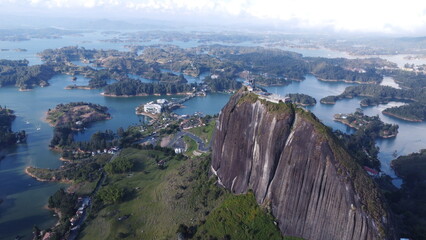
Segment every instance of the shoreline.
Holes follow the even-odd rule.
[[[56,214],[56,217],[58,217],[58,220],[54,227],[55,227],[59,226],[62,218],[62,212],[57,208],[52,208],[48,207],[48,204],[45,204],[43,208],[47,210],[52,211]]]
[[[31,166],[27,166],[24,171],[26,174],[35,179],[38,181],[43,182],[55,182],[62,183],[71,184],[74,182],[71,180],[62,180],[64,179],[59,180],[45,179],[43,179],[29,172],[28,169],[32,167]]]
[[[67,86],[63,89],[68,90],[76,90],[74,89],[83,90],[90,90],[94,89],[88,86],[73,86],[69,85],[71,86]]]
[[[354,81],[344,80],[330,79],[326,79],[317,77],[314,75],[318,80],[326,82],[341,82],[348,83],[365,84],[379,84],[376,82],[371,82],[373,81],[367,82]]]
[[[341,119],[338,119],[334,118],[334,121],[339,122],[351,128],[358,130],[359,128],[356,127],[351,125],[345,121]],[[381,136],[379,133],[378,137],[381,138],[385,139],[392,138],[396,137],[398,132],[395,134],[385,136]]]
[[[191,92],[180,93],[172,94],[168,93],[164,95],[158,94],[147,94],[145,93],[133,95],[123,95],[107,94],[103,92],[99,94],[105,97],[112,97],[123,98],[138,97],[155,96],[165,96],[182,95],[189,95],[194,94]]]
[[[42,179],[33,174],[28,171],[29,168],[31,168],[31,166],[27,166],[25,169],[25,173],[31,177],[37,180],[37,181],[44,182],[54,182],[51,180]]]
[[[413,119],[405,117],[402,117],[402,116],[387,112],[384,110],[381,112],[385,115],[393,117],[398,119],[407,121],[411,122],[415,122],[419,123],[424,121],[423,120]]]
[[[331,105],[335,105],[336,103],[337,102],[333,102],[321,101],[320,99],[320,103],[322,104]]]

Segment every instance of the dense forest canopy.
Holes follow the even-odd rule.
[[[7,146],[12,145],[18,142],[23,141],[26,139],[26,135],[25,131],[22,131],[15,133],[12,130],[12,122],[15,120],[16,116],[14,115],[14,111],[5,107],[0,107],[0,149],[3,147]]]

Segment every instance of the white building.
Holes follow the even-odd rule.
[[[162,111],[162,106],[163,105],[152,102],[150,102],[144,105],[144,111],[148,113],[156,114],[160,114]]]
[[[160,99],[156,100],[156,104],[157,103],[161,105],[167,104],[169,102],[165,99]]]

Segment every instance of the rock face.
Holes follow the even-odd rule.
[[[259,99],[257,95],[239,90],[221,111],[213,140],[212,169],[222,185],[237,194],[246,193],[249,189],[254,192],[258,203],[269,208],[276,219],[283,235],[296,236],[306,239],[351,239],[355,240],[370,239],[394,239],[389,230],[388,216],[380,201],[380,194],[372,181],[337,142],[330,133],[312,114],[283,103],[278,104]]]

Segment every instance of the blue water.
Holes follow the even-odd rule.
[[[84,101],[100,104],[108,107],[113,119],[96,123],[91,126],[83,133],[77,135],[75,140],[87,140],[95,132],[110,129],[115,130],[120,127],[124,128],[145,121],[144,117],[135,115],[135,108],[139,105],[162,97],[142,97],[120,98],[104,97],[100,95],[101,90],[64,90],[65,86],[74,84],[79,85],[87,85],[88,79],[83,76],[77,76],[77,81],[72,82],[70,76],[59,75],[50,80],[50,86],[43,88],[38,88],[28,92],[20,92],[14,87],[0,88],[0,105],[16,110],[17,118],[12,125],[14,130],[25,130],[28,134],[28,142],[6,150],[6,158],[0,161],[0,198],[5,200],[0,206],[0,239],[12,239],[18,234],[25,235],[28,240],[34,223],[43,228],[51,226],[57,220],[52,213],[42,208],[47,202],[48,197],[61,187],[67,187],[63,184],[38,182],[25,174],[24,170],[26,166],[32,166],[48,168],[55,168],[61,165],[58,154],[49,150],[48,145],[52,136],[52,128],[44,120],[46,111],[60,103],[66,103],[76,101]],[[269,92],[284,95],[288,93],[304,93],[315,97],[318,102],[316,106],[308,107],[324,124],[348,133],[354,131],[344,125],[333,121],[333,114],[338,113],[350,113],[359,107],[359,99],[348,99],[340,101],[333,105],[325,105],[318,103],[322,97],[339,94],[350,84],[319,81],[309,74],[304,82],[293,82],[287,86],[266,87]],[[383,170],[387,173],[393,175],[388,163],[393,159],[392,154],[395,150],[401,155],[410,153],[426,147],[424,138],[426,131],[426,123],[411,123],[381,115],[383,109],[396,103],[364,108],[365,115],[379,115],[384,122],[400,124],[399,135],[394,139],[378,140],[377,143],[381,150],[379,155]],[[28,52],[0,52],[0,58],[15,59],[28,59],[32,65],[42,62],[35,54],[47,48],[57,48],[65,46],[82,46],[87,48],[128,50],[123,46],[129,43],[111,43],[99,41],[105,38],[113,38],[96,32],[84,34],[84,36],[68,36],[61,39],[34,39],[30,41],[18,42],[0,42],[0,48],[25,48]],[[195,97],[185,103],[185,107],[174,111],[179,114],[192,114],[196,112],[201,112],[205,114],[217,114],[229,99],[230,94],[210,94],[205,97]],[[302,53],[307,56],[338,56],[337,53],[323,49],[318,50],[300,49],[290,49]],[[200,82],[209,73],[205,73],[197,79],[185,75],[189,82]],[[173,42],[183,47],[191,47],[199,44],[194,42]],[[156,44],[154,40],[140,45]],[[391,80],[387,79],[388,84],[393,84]],[[170,98],[178,96],[168,96],[164,98]],[[250,45],[250,43],[245,43],[241,45]]]
[[[184,103],[185,107],[184,108],[176,109],[174,112],[178,114],[185,115],[190,115],[195,113],[200,112],[204,114],[213,115],[219,113],[223,107],[228,101],[231,95],[223,93],[213,93],[203,97],[195,97]]]
[[[289,86],[265,87],[269,92],[279,94],[284,96],[289,93],[302,93],[307,94],[313,97],[317,100],[317,105],[310,107],[306,107],[311,111],[326,125],[350,134],[353,130],[349,128],[345,125],[334,121],[333,114],[340,113],[350,113],[355,112],[356,108],[360,108],[360,98],[339,100],[335,105],[327,105],[319,103],[320,99],[326,96],[333,95],[337,95],[343,91],[345,87],[351,85],[346,83],[328,82],[319,81],[313,75],[307,75],[305,81],[299,82],[292,82]],[[386,173],[394,177],[394,173],[390,167],[390,161],[394,159],[392,155],[396,149],[398,155],[405,155],[413,152],[417,152],[421,149],[426,147],[426,123],[414,123],[396,119],[382,114],[381,112],[386,108],[398,105],[401,105],[401,103],[390,102],[390,103],[372,107],[366,107],[362,108],[365,114],[370,116],[379,115],[380,119],[386,123],[399,124],[399,133],[397,137],[392,139],[377,139],[377,145],[380,149],[379,158],[382,164],[382,170]],[[393,84],[388,82],[389,85]]]

